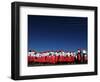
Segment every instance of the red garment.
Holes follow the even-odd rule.
[[[46,62],[45,57],[46,56],[42,56],[41,59],[42,63],[45,63]]]
[[[66,57],[66,63],[70,62],[69,61],[69,57],[67,55]]]
[[[34,62],[38,62],[39,60],[39,58],[37,57],[35,57]]]
[[[55,56],[51,56],[51,63],[54,64],[55,64],[55,59],[56,57]]]
[[[33,55],[31,58],[32,63],[33,62],[34,62],[35,57]]]
[[[70,55],[68,58],[68,63],[71,63],[72,61],[72,59]]]
[[[49,62],[49,56],[46,56],[45,60],[48,64]]]
[[[84,60],[84,57],[82,55],[81,57],[81,62],[85,61]]]
[[[28,56],[28,62],[33,62],[34,60],[32,56]]]
[[[47,63],[47,56],[45,56],[45,63]]]
[[[64,62],[66,62],[66,56],[64,56]]]
[[[37,61],[38,63],[42,63],[41,60],[43,59],[41,57],[37,57]]]
[[[28,56],[28,62],[31,62],[31,56]]]
[[[49,63],[52,63],[52,56],[49,56]]]
[[[59,62],[62,62],[62,56],[59,56]]]
[[[51,56],[48,56],[47,58],[47,62],[50,63],[51,63]]]
[[[84,61],[87,61],[87,56],[84,56]]]
[[[60,62],[64,62],[65,59],[64,56],[60,56],[59,60]]]
[[[38,58],[37,56],[34,60],[34,62],[38,62]]]
[[[77,57],[78,61],[81,61],[81,54],[78,54]]]
[[[58,60],[59,56],[55,56],[55,63],[57,63],[59,59]]]
[[[71,56],[71,63],[74,63],[75,59],[74,61],[74,56]]]

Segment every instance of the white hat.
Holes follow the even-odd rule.
[[[58,55],[57,51],[56,53],[55,51],[55,55]]]
[[[70,53],[68,51],[67,55],[70,56]]]
[[[31,52],[28,52],[28,56],[31,56]]]
[[[41,55],[38,53],[37,52],[36,57],[39,57]]]
[[[68,55],[66,51],[65,54],[66,57]]]
[[[80,51],[82,50],[78,49],[78,53],[82,52]]]
[[[70,55],[73,56],[73,52],[71,52]]]
[[[86,54],[86,50],[83,50],[83,53]]]

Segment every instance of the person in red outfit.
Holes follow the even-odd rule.
[[[77,55],[75,51],[74,53],[74,64],[76,64],[77,60]]]
[[[29,50],[28,57],[28,62],[31,63],[31,50]]]
[[[52,64],[53,64],[57,63],[55,61],[56,58],[55,55],[53,55],[51,56]]]
[[[75,61],[74,60],[74,54],[75,53],[71,52],[71,62],[73,65]]]
[[[33,55],[35,55],[35,51],[33,50],[31,51],[30,49],[28,57],[29,62],[33,63],[34,61],[35,56]]]
[[[67,52],[66,59],[66,63],[69,64],[70,62],[70,52]]]
[[[71,65],[72,61],[71,51],[70,54],[68,57],[68,61]]]
[[[63,51],[59,51],[59,62],[62,63],[64,62],[64,55]]]
[[[31,57],[32,55],[32,62],[33,64],[36,56],[36,51],[32,50],[31,54],[32,53]]]
[[[55,55],[55,63],[58,63],[58,52],[56,50]]]
[[[69,59],[68,55],[68,51],[66,54],[66,58],[65,58],[67,65],[68,63],[68,59]]]
[[[35,57],[34,61],[35,63],[39,63],[40,61],[40,54],[37,52],[35,52]]]
[[[48,56],[46,56],[45,60],[47,61],[45,62],[49,64],[50,58],[50,53]]]
[[[47,60],[46,60],[48,64],[52,64],[52,52],[49,52],[49,55],[47,56]]]
[[[83,50],[83,63],[87,63],[87,57],[86,50]]]
[[[62,63],[63,63],[63,56],[61,54],[59,57],[59,62]]]
[[[78,49],[77,58],[77,63],[81,63],[81,51],[82,50]]]

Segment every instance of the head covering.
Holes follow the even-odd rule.
[[[72,55],[70,56],[73,56],[73,52],[69,53]]]
[[[83,54],[86,54],[86,50],[83,50]]]
[[[70,56],[70,52],[68,52],[67,55]]]
[[[82,50],[78,49],[78,53],[82,52],[80,51]]]

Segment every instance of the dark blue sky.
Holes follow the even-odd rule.
[[[83,17],[67,17],[51,16],[40,16],[32,15],[28,15],[28,49],[30,49],[38,51],[55,50],[68,50],[73,51],[79,49],[77,48],[87,49],[87,18]]]

